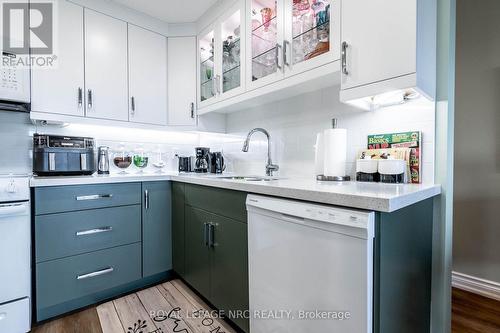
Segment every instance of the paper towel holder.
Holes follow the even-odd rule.
[[[333,176],[317,175],[316,178],[317,181],[332,181],[339,182],[350,181],[351,179],[351,177],[347,175],[345,176]],[[338,124],[337,118],[332,118],[332,127],[333,129],[337,128],[337,124]]]

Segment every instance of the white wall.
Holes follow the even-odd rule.
[[[461,273],[500,283],[500,220],[498,210],[500,206],[500,19],[500,2],[496,0],[485,0],[479,5],[473,1],[459,0],[457,4],[456,94],[455,105],[455,140],[454,217],[454,233],[453,270]]]
[[[338,127],[348,128],[348,171],[351,176],[355,175],[355,161],[360,150],[366,147],[367,135],[374,134],[420,130],[423,134],[423,182],[430,183],[434,182],[434,162],[435,110],[434,103],[427,103],[416,102],[369,112],[357,110],[338,101],[339,87],[331,87],[267,105],[227,115],[227,133],[235,137],[233,141],[224,145],[225,154],[233,160],[234,168],[240,172],[263,174],[267,151],[263,134],[256,134],[251,143],[249,153],[241,153],[242,144],[247,132],[255,127],[263,127],[270,132],[272,139],[273,160],[281,166],[280,175],[286,177],[314,177],[314,147],[317,133],[330,127],[332,118],[338,118]]]

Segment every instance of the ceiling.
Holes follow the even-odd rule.
[[[117,3],[130,8],[149,15],[169,23],[188,23],[195,22],[212,6],[219,0],[136,0],[113,0]]]

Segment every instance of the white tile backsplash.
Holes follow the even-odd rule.
[[[225,154],[232,159],[236,169],[242,173],[250,173],[263,174],[267,152],[264,137],[257,133],[251,143],[249,153],[241,152],[242,144],[247,132],[254,127],[263,127],[271,133],[273,160],[281,166],[280,175],[286,177],[314,177],[314,147],[317,133],[331,127],[331,118],[337,118],[339,127],[348,129],[348,173],[353,177],[355,173],[355,161],[360,150],[365,148],[368,134],[377,134],[420,130],[423,136],[423,181],[429,183],[434,182],[435,103],[420,100],[405,104],[372,111],[361,111],[338,101],[339,87],[333,87],[298,96],[285,100],[227,115],[227,133],[240,138],[224,145]],[[258,139],[259,145],[255,144]]]

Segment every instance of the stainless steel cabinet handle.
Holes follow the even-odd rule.
[[[194,102],[190,103],[190,108],[191,118],[194,119],[195,117],[195,111]]]
[[[135,98],[133,95],[131,98],[131,107],[132,115],[135,115],[136,108],[135,103]]]
[[[347,68],[347,48],[349,47],[348,43],[344,41],[342,44],[341,63],[342,69],[342,73],[345,75],[349,75],[349,72]]]
[[[83,104],[83,90],[80,86],[78,89],[78,108],[81,108]]]
[[[208,235],[208,239],[209,247],[214,247],[215,245],[215,225],[212,223],[211,222],[208,226],[209,231]]]
[[[291,67],[291,63],[289,62],[288,61],[288,46],[290,46],[290,42],[285,40],[284,42],[283,53],[283,60],[285,65],[289,67]]]
[[[88,108],[89,110],[93,108],[93,93],[91,89],[88,89],[87,96],[88,104]]]
[[[282,46],[278,43],[276,45],[275,59],[276,65],[279,70],[282,70],[283,68],[283,66],[280,61],[280,50],[282,50]]]
[[[104,227],[100,228],[92,229],[81,231],[76,232],[76,236],[84,236],[89,235],[102,233],[107,232],[109,232],[113,230],[111,226],[107,226],[109,227]]]
[[[150,207],[150,203],[149,192],[148,190],[145,190],[144,193],[145,208],[147,211]]]
[[[111,273],[115,270],[114,269],[113,267],[108,267],[108,268],[101,270],[93,272],[87,274],[79,275],[75,278],[78,280],[82,280],[90,278],[96,277],[107,274]]]
[[[97,194],[95,195],[77,196],[76,199],[78,201],[84,201],[95,200],[112,198],[114,196],[111,194]]]
[[[205,246],[209,247],[209,225],[208,223],[204,223],[204,242]]]

